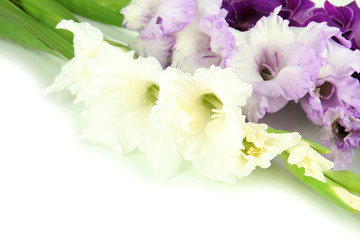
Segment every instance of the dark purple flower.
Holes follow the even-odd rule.
[[[255,24],[261,17],[270,15],[270,13],[274,11],[275,8],[281,5],[282,8],[279,14],[283,19],[288,19],[291,26],[304,26],[304,22],[310,17],[312,16],[314,10],[317,11],[313,2],[309,0],[224,0],[222,7],[226,9],[229,13],[226,18],[226,19],[230,26],[237,29],[241,31],[246,31],[253,27]]]
[[[360,34],[359,30],[360,26],[360,10],[355,1],[345,6],[341,6],[337,7],[333,6],[330,2],[326,1],[324,4],[324,8],[321,8],[314,13],[305,23],[306,24],[311,21],[322,22],[327,22],[328,26],[338,27],[342,32],[345,38],[351,41],[353,49],[360,49]]]
[[[268,16],[277,6],[281,5],[282,8],[279,14],[283,19],[289,20],[291,26],[297,26],[301,27],[305,26],[312,21],[319,22],[327,22],[328,26],[338,27],[342,32],[344,37],[352,42],[352,49],[360,49],[360,10],[355,1],[345,6],[336,7],[326,0],[323,8],[316,8],[314,3],[309,0],[223,0],[223,7],[230,12],[226,18],[226,19],[230,26],[241,31],[246,31],[253,27],[260,18],[264,16]]]

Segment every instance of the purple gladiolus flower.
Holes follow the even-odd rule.
[[[360,122],[359,118],[360,116],[359,112],[351,108],[338,107],[334,109],[329,109],[325,112],[323,122],[324,120],[324,125],[320,131],[320,138],[323,142],[323,144],[329,148],[333,153],[326,155],[328,159],[334,161],[334,170],[344,170],[349,168],[351,164],[351,158],[354,149],[358,148],[360,145]]]
[[[313,11],[313,15],[308,18],[304,25],[311,21],[320,22],[326,22],[330,26],[338,27],[342,31],[343,35],[346,39],[350,40],[352,44],[352,49],[360,49],[360,34],[359,30],[360,26],[360,10],[355,1],[354,1],[349,4],[345,6],[335,7],[329,2],[325,0],[324,7]]]
[[[264,16],[269,16],[273,12],[275,8],[281,5],[282,7],[279,13],[279,16],[290,21],[290,26],[304,26],[304,22],[310,17],[315,9],[315,5],[312,1],[308,0],[223,0],[223,6],[229,13],[226,19],[230,26],[241,31],[246,31],[253,27],[260,18]]]
[[[327,22],[328,26],[338,27],[345,38],[351,41],[353,49],[360,49],[360,10],[355,1],[343,7],[336,7],[326,0],[323,8],[316,8],[314,3],[309,0],[223,0],[223,6],[229,13],[226,18],[226,19],[230,26],[241,31],[246,31],[253,27],[260,18],[264,16],[268,16],[277,6],[281,5],[282,9],[278,14],[284,19],[289,20],[291,26],[296,26],[303,27],[308,25],[311,21],[320,22]]]

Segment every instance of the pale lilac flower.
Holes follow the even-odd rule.
[[[221,0],[212,0],[208,1],[196,0],[196,15],[193,21],[181,31],[175,34],[175,44],[173,50],[172,61],[171,66],[178,68],[186,72],[194,73],[197,68],[201,67],[208,68],[212,65],[226,67],[229,60],[232,54],[234,45],[234,38],[230,32],[229,27],[225,19],[227,11],[221,8]]]
[[[335,161],[335,169],[345,169],[349,167],[351,163],[351,157],[354,147],[346,143],[348,138],[352,139],[356,134],[347,134],[344,140],[345,133],[337,129],[337,126],[344,126],[345,121],[341,120],[342,118],[349,119],[354,119],[354,124],[356,124],[354,113],[360,112],[360,85],[358,80],[352,77],[352,73],[360,71],[360,50],[352,50],[348,48],[352,45],[338,33],[341,31],[337,28],[337,33],[328,31],[343,43],[341,44],[329,38],[325,48],[321,52],[321,47],[319,50],[323,65],[321,69],[317,80],[314,87],[310,89],[309,93],[305,97],[300,100],[301,105],[308,118],[315,124],[322,126],[321,134],[321,138],[332,151],[330,158]],[[333,134],[324,134],[331,130]],[[336,29],[336,28],[323,26],[329,29]],[[320,31],[313,28],[309,31]],[[338,114],[339,119],[332,117]],[[351,128],[348,124],[346,132]],[[310,23],[313,25],[316,23]]]
[[[320,131],[320,138],[323,142],[323,144],[329,148],[333,152],[326,157],[335,163],[334,170],[341,170],[348,169],[351,164],[351,158],[354,149],[358,148],[360,145],[360,119],[359,121],[360,114],[353,109],[349,109],[342,107],[338,107],[336,108],[332,108],[327,110],[324,115],[324,122],[323,126]]]
[[[155,56],[164,68],[169,65],[169,58],[171,54],[174,43],[174,38],[173,34],[180,31],[192,21],[195,15],[195,5],[194,0],[186,0],[182,1],[172,0],[133,0],[130,4],[121,11],[124,16],[124,22],[123,24],[126,28],[140,32],[138,39],[133,43],[129,45],[136,50],[137,54],[144,57],[151,56]]]
[[[288,101],[298,99],[302,97],[308,92],[310,88],[314,87],[321,67],[318,50],[308,44],[316,45],[313,42],[303,41],[304,33],[288,26],[288,21],[282,19],[278,14],[281,8],[277,8],[269,17],[260,19],[252,29],[246,32],[233,31],[237,46],[232,58],[230,66],[233,67],[238,77],[244,81],[252,84],[253,88],[253,93],[244,109],[245,113],[250,121],[257,121],[265,116],[266,112],[276,112],[285,106]],[[312,38],[320,45],[325,46],[328,38],[324,38],[319,42],[319,38]],[[317,33],[323,37],[323,32]]]
[[[359,81],[351,76],[354,71],[360,71],[360,51],[358,50],[353,51],[334,41],[330,40],[321,54],[323,61],[323,66],[316,82],[316,86],[310,90],[308,94],[301,101],[301,105],[309,119],[314,123],[322,126],[324,114],[329,108],[344,107],[352,107],[360,111],[360,86]]]
[[[357,79],[350,77],[337,77],[331,76],[324,79],[319,79],[317,82],[317,86],[305,97],[300,101],[303,109],[309,119],[315,124],[321,126],[323,125],[324,117],[325,112],[330,108],[343,107],[353,107],[360,110],[360,85]]]

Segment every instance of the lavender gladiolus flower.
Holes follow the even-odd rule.
[[[324,144],[333,152],[327,156],[327,158],[334,161],[334,170],[341,170],[348,169],[351,164],[351,157],[353,153],[353,149],[359,148],[360,144],[360,113],[352,109],[338,107],[335,109],[329,109],[324,115],[324,125],[320,131],[320,137]]]
[[[204,1],[200,0],[196,0],[196,15],[193,21],[189,24],[181,31],[175,34],[175,44],[173,50],[172,61],[171,66],[178,68],[186,72],[194,73],[198,67],[208,68],[212,65],[223,67],[227,67],[230,58],[233,52],[234,44],[234,38],[229,29],[229,25],[225,20],[225,16],[227,15],[227,11],[221,8],[221,1],[219,0]]]
[[[132,48],[136,50],[138,55],[145,57],[150,56],[156,57],[164,69],[169,65],[169,60],[175,40],[173,34],[181,30],[192,21],[195,15],[195,5],[194,0],[186,0],[182,1],[172,0],[133,0],[128,6],[121,11],[124,15],[124,27],[140,32],[139,37],[136,42],[131,45]]]
[[[321,126],[323,123],[324,115],[327,110],[331,108],[335,108],[339,106],[344,107],[355,107],[360,110],[360,85],[357,79],[350,77],[329,77],[326,79],[321,79],[317,81],[317,85],[305,98],[301,99],[301,105],[308,117],[313,123]]]
[[[288,101],[302,98],[314,86],[319,74],[321,63],[319,60],[319,51],[317,45],[321,46],[325,46],[327,40],[334,34],[327,34],[327,30],[321,31],[313,31],[310,29],[301,29],[305,31],[299,31],[288,26],[288,21],[276,15],[281,11],[279,6],[269,17],[260,19],[252,29],[246,32],[234,31],[237,47],[233,56],[230,66],[243,81],[251,83],[253,87],[253,93],[244,109],[244,111],[249,120],[255,122],[264,117],[267,112],[276,112],[286,105]],[[310,34],[316,36],[309,41],[307,38]]]
[[[358,111],[360,111],[360,85],[357,79],[350,76],[355,71],[360,71],[360,51],[358,50],[353,51],[334,41],[331,39],[321,55],[324,60],[324,65],[320,71],[319,78],[316,82],[316,87],[311,89],[308,94],[308,95],[301,99],[301,105],[307,116],[313,123],[321,126],[323,123],[324,114],[329,108],[344,107],[354,108]]]

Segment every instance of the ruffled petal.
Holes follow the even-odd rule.
[[[196,7],[194,1],[195,0],[185,0],[181,1],[173,0],[168,0],[163,2],[158,8],[156,12],[149,22],[144,28],[141,32],[140,37],[143,38],[161,38],[175,33],[181,30],[192,21],[195,16]]]
[[[151,19],[155,14],[158,8],[163,1],[164,0],[132,0],[129,5],[121,10],[121,12],[124,16],[123,26],[131,30],[139,31],[143,30],[150,21]]]
[[[76,23],[72,20],[62,20],[55,28],[61,29],[65,29],[70,31],[74,33],[74,45],[75,57],[76,61],[83,61],[92,58],[102,46],[107,44],[103,40],[103,35],[101,31],[96,28],[92,27],[90,24],[85,22],[81,23]]]

